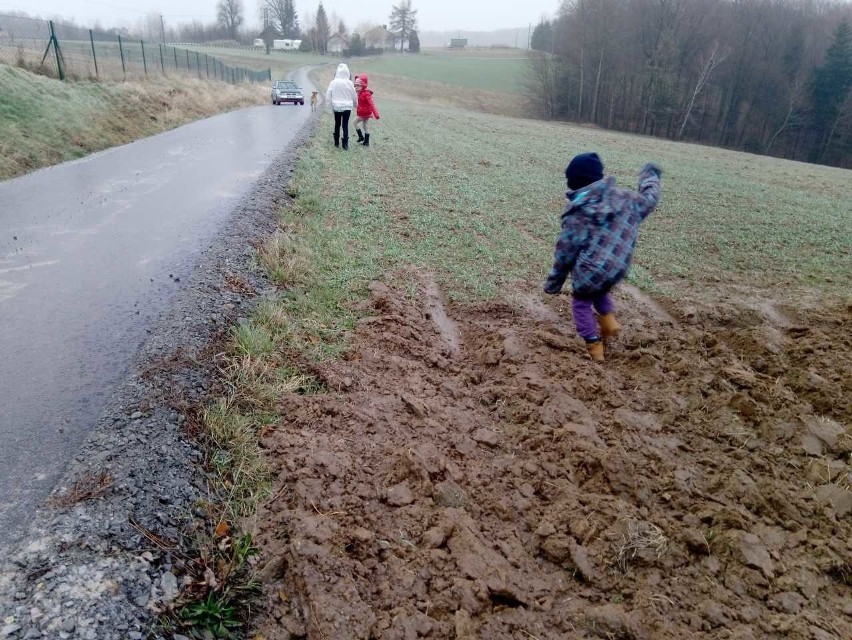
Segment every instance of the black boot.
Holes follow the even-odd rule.
[[[363,143],[365,138],[361,130],[360,129],[356,129],[356,131],[358,139],[358,143]]]
[[[343,138],[342,141],[342,146],[343,150],[348,150],[349,148],[348,143],[349,139],[347,138]]]
[[[339,134],[334,134],[334,145],[335,147],[339,147],[340,142],[339,139]]]
[[[365,136],[363,144],[363,146],[368,147],[370,146],[370,135],[372,134],[366,133]]]

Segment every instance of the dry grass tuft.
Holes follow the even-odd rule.
[[[246,297],[253,297],[257,293],[250,283],[243,277],[237,274],[231,272],[225,273],[224,282],[224,287],[233,292]]]
[[[113,483],[113,477],[106,472],[101,472],[97,475],[87,471],[73,483],[65,492],[53,497],[49,501],[49,505],[60,508],[66,508],[82,502],[102,497],[104,496]]]
[[[257,255],[259,262],[276,284],[285,288],[304,284],[312,271],[312,262],[310,253],[303,243],[298,242],[291,234],[285,231],[278,231],[264,242],[258,249]]]
[[[617,553],[616,566],[623,572],[627,572],[631,562],[639,555],[649,551],[659,559],[667,548],[667,539],[661,529],[650,522],[632,520],[627,522],[627,529],[623,536]]]

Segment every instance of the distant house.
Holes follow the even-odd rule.
[[[363,36],[364,46],[368,49],[379,49],[394,48],[395,38],[393,34],[388,31],[386,25],[383,25],[366,32]]]
[[[448,46],[449,49],[465,49],[468,45],[468,38],[452,38]]]
[[[343,52],[343,50],[348,48],[348,39],[345,35],[337,33],[331,36],[328,41],[327,48],[328,53],[332,53],[339,54]]]

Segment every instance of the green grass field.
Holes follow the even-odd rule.
[[[354,72],[364,71],[396,76],[410,80],[422,80],[487,91],[520,94],[524,92],[524,84],[523,80],[526,64],[525,52],[520,50],[511,50],[511,55],[507,55],[503,50],[493,53],[488,51],[474,52],[457,52],[434,50],[424,50],[420,55],[401,55],[387,54],[362,60],[356,59],[350,62]]]
[[[487,299],[516,292],[537,292],[549,267],[564,199],[564,166],[574,153],[596,149],[622,186],[635,187],[637,172],[646,161],[654,160],[664,168],[662,205],[643,227],[631,279],[662,295],[699,294],[723,283],[754,296],[788,300],[810,294],[848,301],[852,262],[852,237],[847,218],[852,205],[847,171],[562,124],[532,121],[386,101],[369,150],[357,147],[344,154],[330,146],[330,118],[324,115],[320,131],[300,160],[294,187],[299,196],[295,208],[282,211],[287,240],[273,251],[288,268],[278,271],[281,284],[307,284],[303,294],[284,296],[264,318],[272,318],[271,344],[289,344],[321,359],[338,353],[354,320],[351,304],[362,296],[373,279],[402,270],[423,268],[436,273],[444,290],[455,300]]]

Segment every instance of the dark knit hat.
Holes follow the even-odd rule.
[[[573,190],[579,189],[597,181],[601,180],[604,176],[603,172],[604,168],[601,160],[597,153],[593,152],[576,155],[570,162],[565,170],[565,174],[569,188]]]

